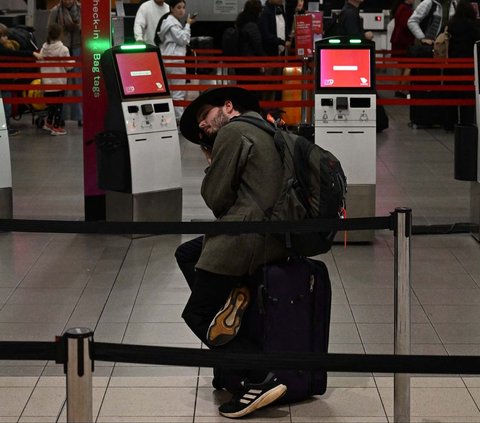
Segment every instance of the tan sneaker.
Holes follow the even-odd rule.
[[[250,294],[249,289],[245,286],[241,286],[233,289],[228,297],[226,302],[222,309],[217,314],[212,321],[207,332],[207,338],[210,344],[214,346],[220,346],[225,344],[232,340],[236,335],[241,325],[242,318],[250,300]]]

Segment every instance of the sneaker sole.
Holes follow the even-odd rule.
[[[242,291],[237,288],[235,294],[231,296],[221,311],[216,315],[207,332],[207,338],[212,346],[220,346],[226,344],[236,336],[241,325],[242,317],[249,303],[250,297],[248,289]]]
[[[226,417],[231,418],[240,418],[266,406],[281,398],[285,394],[287,390],[287,386],[281,384],[268,391],[261,396],[255,401],[249,405],[245,408],[237,412],[231,413],[220,412],[220,414]]]

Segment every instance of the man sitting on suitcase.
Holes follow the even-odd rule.
[[[223,87],[206,90],[186,108],[180,122],[180,131],[187,140],[200,145],[209,165],[206,170],[201,189],[202,196],[218,221],[263,221],[264,213],[253,198],[261,199],[267,207],[271,207],[279,196],[282,183],[282,162],[269,133],[245,122],[235,121],[234,117],[244,114],[260,118],[258,101],[254,95],[243,89],[235,87]],[[249,300],[249,292],[245,285],[246,280],[261,264],[287,257],[288,253],[282,244],[270,235],[260,234],[220,234],[198,238],[183,244],[177,249],[176,258],[192,291],[182,316],[189,327],[208,347],[226,351],[255,352],[259,349],[240,328],[241,319]],[[286,386],[278,382],[272,372],[255,370],[233,371],[222,369],[224,378],[232,381],[234,372],[238,377],[238,387],[227,386],[233,394],[232,400],[218,408],[221,415],[232,418],[242,417],[279,399],[286,391]],[[223,388],[221,380],[214,379],[213,386]]]

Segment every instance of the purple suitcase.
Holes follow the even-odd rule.
[[[263,352],[328,352],[328,346],[331,305],[331,286],[327,268],[323,262],[304,258],[289,258],[291,259],[264,266],[252,279],[252,301],[243,321]],[[291,402],[300,401],[315,395],[323,394],[326,390],[327,380],[327,373],[323,371],[273,370],[279,380],[287,386],[287,392],[280,402]]]

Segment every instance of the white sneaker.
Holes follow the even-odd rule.
[[[51,135],[57,136],[58,135],[66,135],[67,133],[67,132],[64,128],[58,127],[57,128],[53,127],[52,127],[51,131]]]

